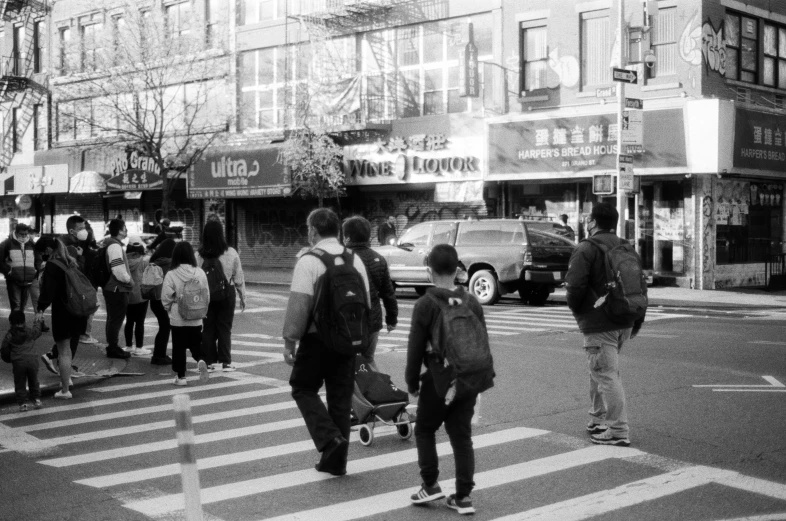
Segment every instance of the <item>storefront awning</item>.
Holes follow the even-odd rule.
[[[71,176],[69,193],[76,194],[88,194],[105,192],[107,190],[106,183],[106,179],[109,176],[105,176],[94,171],[84,171]]]
[[[288,171],[278,160],[280,147],[272,145],[263,145],[251,149],[228,147],[212,149],[205,154],[189,173],[187,179],[187,192],[189,198],[252,198],[286,196],[291,194],[291,183]]]

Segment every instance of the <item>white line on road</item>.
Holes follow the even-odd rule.
[[[766,341],[761,340],[757,341],[750,341],[747,343],[751,344],[766,345],[771,345],[786,346],[786,342],[776,341]]]
[[[334,477],[308,469],[243,481],[207,488],[201,491],[202,504],[208,504],[268,492],[280,489],[328,479]],[[347,462],[347,474],[355,474],[389,468],[417,461],[417,449],[409,449],[401,451]],[[124,506],[152,517],[158,517],[184,508],[183,494],[170,495],[126,504]],[[478,436],[473,439],[473,445],[476,449],[515,441],[542,435],[548,431],[523,428],[516,428]],[[444,442],[437,445],[439,455],[444,457],[453,453],[449,442]],[[323,519],[332,519],[330,516]]]

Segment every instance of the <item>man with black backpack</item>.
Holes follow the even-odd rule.
[[[591,407],[589,411],[590,420],[586,428],[594,444],[630,446],[625,394],[619,372],[619,353],[626,342],[635,337],[644,321],[647,305],[647,287],[639,256],[628,242],[617,237],[614,231],[620,218],[617,210],[610,203],[598,203],[594,207],[584,223],[589,239],[583,240],[573,252],[566,277],[567,303],[573,314],[584,337],[584,348],[588,358]]]
[[[309,241],[313,248],[299,258],[295,268],[283,331],[285,363],[293,367],[290,379],[292,395],[302,414],[313,441],[321,455],[316,470],[338,476],[346,474],[351,404],[354,383],[355,355],[368,348],[371,331],[369,285],[367,273],[362,260],[338,242],[340,222],[336,213],[328,209],[321,208],[311,212],[307,219]],[[327,409],[317,393],[325,383]]]

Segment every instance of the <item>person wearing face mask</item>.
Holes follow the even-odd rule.
[[[119,334],[126,316],[129,300],[129,295],[133,288],[133,284],[128,261],[122,242],[127,237],[127,230],[124,221],[118,219],[114,219],[109,222],[108,227],[110,237],[106,239],[103,244],[107,245],[106,260],[110,268],[110,278],[102,289],[106,305],[107,319],[106,325],[107,357],[111,358],[128,359],[131,355],[119,346]]]
[[[26,306],[29,294],[37,301],[37,287],[33,287],[36,283],[36,277],[41,264],[41,256],[34,251],[34,245],[30,238],[30,227],[23,223],[18,223],[11,236],[0,244],[0,271],[5,277],[10,306],[12,311],[23,310]]]

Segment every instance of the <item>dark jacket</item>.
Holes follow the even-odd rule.
[[[59,237],[66,247],[69,253],[77,262],[79,271],[87,275],[87,271],[89,264],[87,264],[85,253],[87,252],[87,247],[72,235],[70,233],[64,234]],[[79,255],[76,248],[82,248],[84,254]]]
[[[31,358],[38,358],[42,353],[36,351],[34,346],[35,342],[41,335],[41,323],[36,321],[32,327],[12,327],[7,333],[2,343],[4,349],[10,348],[10,354],[12,363]]]
[[[378,239],[380,244],[384,245],[388,244],[388,240],[390,236],[397,238],[396,226],[386,222],[379,226],[378,231]]]
[[[589,241],[582,240],[571,255],[568,271],[566,275],[567,303],[573,314],[582,333],[596,333],[624,329],[634,326],[633,322],[622,324],[609,320],[602,306],[595,307],[595,303],[607,293],[605,286],[607,279],[603,252]],[[620,244],[621,239],[612,232],[608,231],[598,231],[592,237],[610,248]],[[638,322],[636,330],[643,322],[643,318]]]
[[[0,271],[6,278],[7,282],[12,282],[18,285],[25,286],[31,285],[36,278],[37,272],[42,262],[40,254],[34,251],[34,244],[30,239],[23,245],[12,236],[0,243]]]
[[[371,320],[372,332],[380,331],[382,327],[382,307],[380,303],[381,297],[386,311],[385,324],[393,326],[397,325],[398,308],[394,290],[385,258],[369,247],[368,243],[362,244],[350,243],[346,246],[362,259],[369,277],[369,282],[371,306]]]
[[[440,314],[440,306],[427,295],[432,294],[446,303],[449,297],[463,297],[466,292],[463,286],[459,286],[453,291],[441,288],[429,288],[426,295],[420,297],[416,303],[412,312],[412,319],[408,342],[407,359],[405,374],[405,380],[408,390],[411,394],[419,390],[421,369],[422,366],[426,368],[426,374],[430,373],[427,361],[427,350],[432,334],[432,329]],[[478,317],[485,326],[485,321],[482,307],[475,296],[470,294],[469,307]]]

